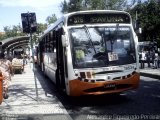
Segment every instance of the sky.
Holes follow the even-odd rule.
[[[3,32],[3,28],[6,26],[12,27],[14,25],[19,25],[19,23],[22,27],[21,18],[21,13],[35,12],[36,14],[37,23],[46,23],[46,19],[47,17],[53,15],[51,14],[55,14],[57,18],[61,17],[62,16],[61,9],[60,4],[61,6],[61,2],[65,1],[63,0],[0,0],[0,32]]]

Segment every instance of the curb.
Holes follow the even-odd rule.
[[[140,72],[141,77],[142,76],[149,77],[156,79],[160,79],[160,75],[150,74],[151,73]]]

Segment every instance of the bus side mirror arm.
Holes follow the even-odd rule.
[[[67,47],[68,46],[68,42],[65,35],[63,35],[61,36],[62,40],[62,45],[63,47]]]

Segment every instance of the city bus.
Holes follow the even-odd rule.
[[[138,49],[137,51],[138,43],[138,39],[133,27],[131,18],[130,14],[124,11],[106,10],[91,10],[89,11],[81,11],[69,13],[60,18],[51,26],[45,30],[40,38],[38,48],[38,64],[45,75],[49,77],[55,84],[57,88],[63,90],[67,95],[72,96],[92,95],[113,94],[115,93],[118,94],[125,91],[135,89],[138,87],[140,78],[139,69]]]

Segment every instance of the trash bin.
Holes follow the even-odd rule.
[[[3,99],[3,78],[1,72],[0,74],[0,105],[2,103]]]

